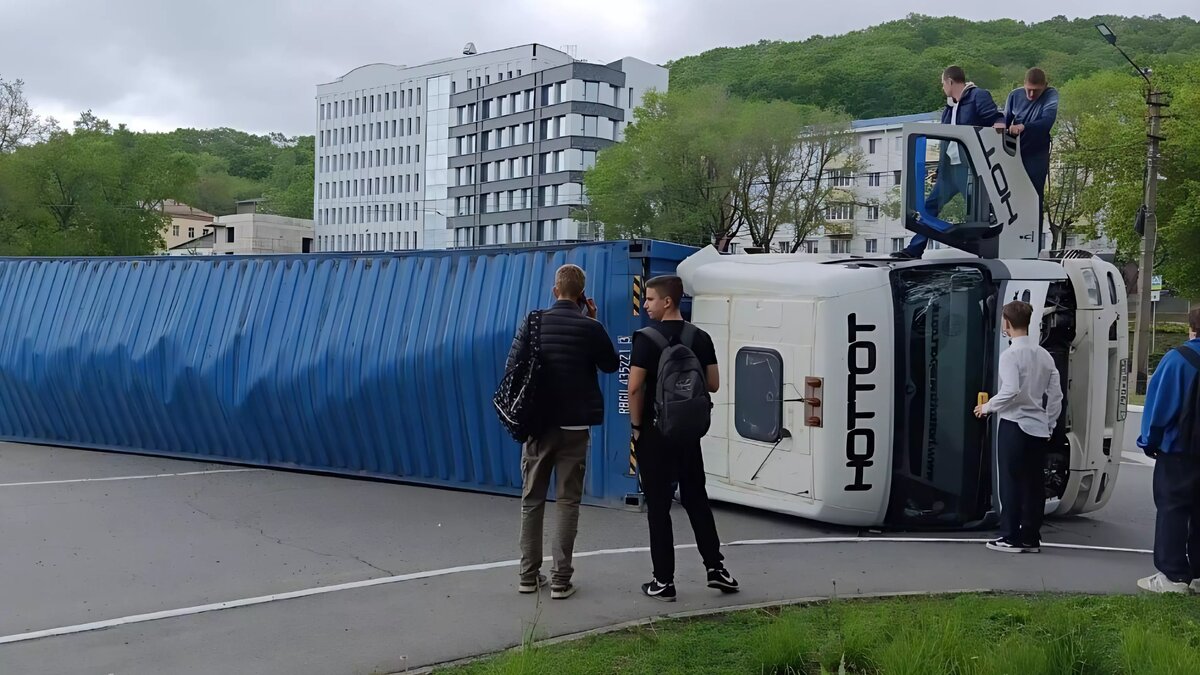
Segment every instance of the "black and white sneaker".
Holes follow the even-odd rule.
[[[991,550],[1008,553],[1040,553],[1040,547],[1036,546],[1026,546],[1017,544],[1005,538],[1002,538],[987,542],[986,547]]]
[[[723,566],[719,568],[709,569],[707,573],[707,587],[717,589],[725,593],[736,593],[740,591],[739,584]]]
[[[531,594],[536,592],[547,584],[547,577],[542,574],[538,574],[535,580],[531,581],[527,581],[523,580],[518,583],[518,592],[522,594]]]
[[[641,586],[642,592],[647,596],[665,602],[674,602],[676,599],[676,589],[673,583],[663,584],[653,579],[652,581]]]

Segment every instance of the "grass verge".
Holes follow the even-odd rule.
[[[702,619],[664,621],[634,629],[546,647],[531,647],[461,667],[437,671],[446,675],[619,674],[705,673],[938,675],[1191,674],[1200,672],[1200,604],[1187,597],[1139,596],[1012,596],[966,595],[950,597],[911,597],[872,601],[845,600],[776,609],[741,612]]]

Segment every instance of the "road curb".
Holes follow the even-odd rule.
[[[661,621],[700,618],[751,610],[818,604],[838,600],[866,600],[905,597],[929,597],[963,595],[984,595],[996,593],[995,589],[961,589],[942,591],[916,591],[871,593],[840,596],[810,596],[798,598],[684,611],[662,615],[654,615],[536,641],[530,645],[534,648],[547,647],[653,624]],[[522,645],[507,649],[421,667],[413,670],[399,671],[388,675],[428,675],[442,669],[460,667],[523,649]]]

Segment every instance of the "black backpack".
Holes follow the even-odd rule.
[[[523,443],[537,432],[537,393],[541,368],[540,346],[542,311],[535,311],[527,316],[523,340],[518,356],[506,370],[492,399],[493,405],[503,426],[517,443]]]
[[[1192,385],[1184,394],[1179,423],[1179,440],[1185,444],[1189,452],[1195,454],[1200,454],[1200,353],[1184,344],[1175,350],[1196,370]]]
[[[658,364],[654,408],[655,413],[654,426],[657,433],[667,440],[679,445],[696,443],[706,434],[710,427],[712,403],[707,387],[704,369],[691,347],[698,330],[691,323],[685,323],[677,344],[672,344],[655,328],[645,328],[637,331],[658,346],[661,351]]]

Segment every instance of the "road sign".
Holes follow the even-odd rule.
[[[1154,275],[1152,278],[1151,291],[1152,289],[1151,298],[1152,302],[1158,302],[1161,298],[1161,292],[1163,289],[1163,283],[1162,276],[1158,275]]]

